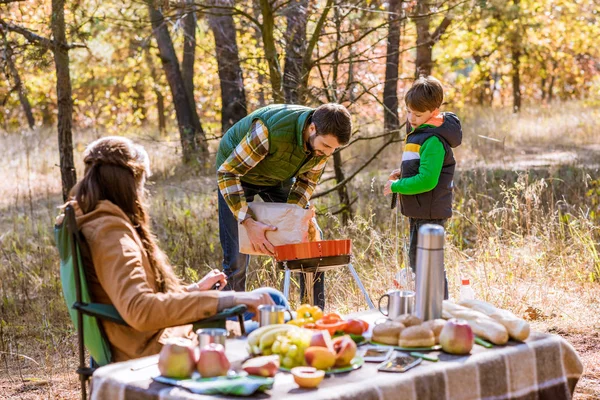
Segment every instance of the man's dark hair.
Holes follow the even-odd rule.
[[[320,106],[315,110],[312,116],[312,123],[315,124],[317,135],[325,135],[329,134],[335,136],[340,144],[340,145],[344,145],[349,142],[352,130],[351,116],[347,109],[343,105],[334,103],[328,103]]]
[[[440,81],[433,77],[430,76],[426,77],[419,77],[405,95],[405,103],[412,110],[421,112],[432,111],[440,107],[443,102],[443,87]]]

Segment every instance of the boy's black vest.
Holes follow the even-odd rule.
[[[411,218],[426,219],[444,219],[452,217],[453,178],[456,164],[452,149],[461,144],[462,138],[461,124],[457,116],[452,113],[444,113],[444,123],[438,127],[424,127],[416,129],[407,136],[406,144],[402,162],[402,179],[417,175],[419,171],[420,161],[419,151],[424,142],[432,136],[438,137],[445,148],[445,157],[437,186],[431,191],[415,195],[401,195],[401,210],[403,214]]]

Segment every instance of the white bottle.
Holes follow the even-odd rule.
[[[461,280],[460,295],[460,301],[465,300],[471,300],[475,298],[475,295],[473,290],[470,284],[470,282],[469,278],[462,278]]]

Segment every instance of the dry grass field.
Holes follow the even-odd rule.
[[[578,103],[568,103],[549,108],[524,109],[519,116],[499,109],[474,109],[459,114],[463,120],[464,142],[457,152],[458,170],[456,178],[455,214],[447,227],[446,265],[452,298],[457,296],[460,275],[470,275],[477,296],[529,319],[535,330],[560,334],[577,349],[585,365],[585,373],[578,386],[575,399],[600,399],[600,138],[592,121],[600,119],[600,108]],[[52,130],[6,134],[0,134],[0,148],[4,154],[0,169],[0,354],[0,397],[12,399],[77,398],[79,388],[76,373],[76,338],[62,299],[56,251],[53,244],[52,225],[61,201],[56,137]],[[189,281],[221,263],[216,212],[216,184],[212,167],[205,171],[180,166],[177,136],[163,137],[140,131],[126,134],[147,147],[155,174],[150,183],[153,227],[180,275]],[[389,149],[351,182],[350,194],[355,200],[353,221],[346,227],[331,211],[337,209],[336,194],[316,200],[320,223],[328,239],[353,238],[354,265],[374,300],[387,290],[396,271],[403,266],[408,222],[389,208],[389,198],[382,197],[382,188],[389,171],[399,163],[400,147]],[[327,308],[345,313],[367,307],[347,271],[332,272],[327,281]],[[249,286],[280,286],[282,277],[270,258],[253,258],[249,279]],[[364,142],[344,154],[346,171],[354,170],[378,144]],[[81,153],[94,134],[87,132],[75,132],[76,166],[81,177]],[[320,189],[333,183],[327,180]]]

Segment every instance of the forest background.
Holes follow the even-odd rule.
[[[236,121],[263,105],[288,102],[313,106],[329,102],[343,103],[353,115],[354,131],[350,144],[333,155],[313,199],[327,239],[353,239],[354,264],[373,299],[382,295],[406,260],[407,221],[390,207],[381,190],[390,171],[399,166],[405,133],[404,94],[418,75],[434,75],[445,84],[444,110],[454,112],[462,119],[464,139],[457,151],[455,213],[447,228],[446,264],[452,297],[457,298],[461,275],[470,277],[477,296],[529,319],[536,330],[561,334],[577,349],[586,367],[574,398],[589,399],[600,397],[599,281],[600,277],[600,138],[594,121],[600,117],[600,4],[597,0],[449,0],[443,1],[291,0],[69,1],[0,0],[0,147],[2,151],[0,195],[0,391],[9,398],[76,398],[78,394],[76,339],[62,296],[52,229],[59,205],[82,172],[81,154],[90,140],[107,135],[124,135],[146,146],[154,174],[150,182],[153,228],[182,279],[191,281],[222,262],[216,213],[215,151],[224,132]],[[344,269],[330,273],[326,284],[328,309],[348,313],[367,307]],[[249,287],[280,286],[283,277],[270,257],[254,257],[250,266]],[[296,280],[291,302],[299,302]]]

